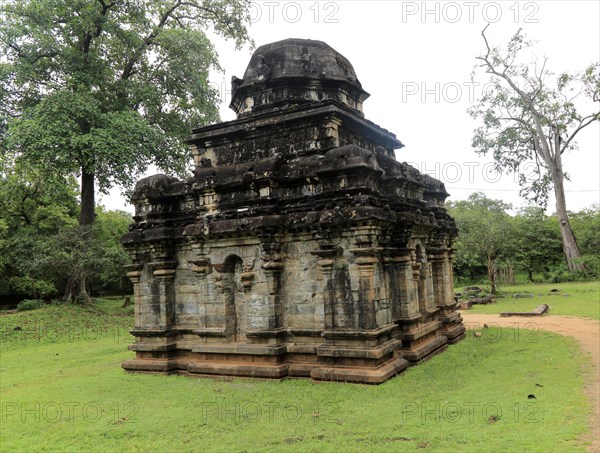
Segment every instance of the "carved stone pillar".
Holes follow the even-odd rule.
[[[365,329],[372,329],[377,328],[375,290],[375,273],[379,260],[374,253],[380,250],[372,249],[353,249],[350,251],[356,255],[355,262],[359,270],[359,301],[360,307],[359,311],[358,328]]]
[[[192,265],[191,269],[197,277],[197,304],[198,310],[199,330],[203,330],[207,329],[207,306],[208,302],[207,293],[207,276],[210,271],[210,260],[207,256],[190,261]]]
[[[430,258],[432,265],[432,275],[434,291],[434,296],[435,302],[438,307],[447,305],[445,300],[446,294],[444,287],[445,283],[444,280],[445,256],[441,253],[436,251],[436,252],[431,253]]]
[[[411,263],[411,258],[409,253],[394,258],[398,279],[398,290],[399,300],[398,306],[399,308],[397,316],[401,318],[410,318],[416,316],[420,318],[417,289],[413,271],[413,267]]]
[[[397,264],[394,260],[393,254],[388,250],[383,258],[383,272],[385,280],[385,292],[382,296],[388,301],[389,313],[391,321],[394,321],[400,314],[400,285],[399,281],[400,277]]]
[[[282,328],[284,324],[284,310],[280,295],[281,285],[281,273],[283,269],[283,263],[279,261],[267,261],[262,266],[267,281],[268,291],[267,299],[270,310],[269,314],[270,318],[268,325],[268,329],[275,329]]]
[[[436,309],[436,305],[434,285],[433,278],[433,268],[432,263],[429,259],[432,255],[428,255],[428,261],[424,265],[425,270],[425,274],[420,277],[424,279],[425,292],[426,294],[426,308],[431,311]]]
[[[152,273],[157,284],[153,288],[153,307],[156,318],[156,326],[165,330],[176,325],[175,295],[174,280],[176,272],[177,261],[158,261],[148,264],[153,271]]]
[[[325,329],[334,329],[337,324],[336,319],[336,304],[335,295],[333,289],[333,267],[335,262],[335,258],[342,252],[334,246],[322,245],[320,249],[311,253],[319,257],[317,261],[317,281],[322,282],[321,286],[323,294],[324,306],[324,313]]]
[[[281,255],[281,244],[274,233],[267,233],[263,232],[259,236],[261,251],[262,267],[266,281],[268,294],[266,296],[268,307],[268,321],[265,326],[269,331],[275,331],[284,327],[284,310],[283,303],[281,299],[281,276],[283,268],[283,263]]]
[[[141,281],[143,265],[142,263],[137,263],[139,264],[134,264],[125,266],[125,270],[127,271],[127,276],[131,281],[133,285],[134,310],[134,314],[135,328],[139,329],[142,323],[140,315],[141,289]]]
[[[445,248],[436,249],[434,260],[434,278],[436,294],[438,295],[437,306],[440,310],[438,315],[438,319],[442,324],[440,334],[444,335],[451,344],[460,341],[464,336],[464,328],[460,314],[455,310],[456,304],[454,297],[452,273],[452,250]]]
[[[418,302],[419,310],[422,314],[426,311],[427,305],[425,289],[425,284],[424,280],[421,276],[423,269],[422,263],[418,262],[412,262],[412,274]]]
[[[455,300],[454,296],[455,292],[454,288],[453,269],[453,263],[455,255],[455,249],[449,249],[447,256],[447,272],[448,272],[447,276],[449,284],[447,290],[452,301],[454,302]]]
[[[451,278],[452,274],[451,266],[449,262],[448,251],[438,249],[429,256],[431,256],[433,277],[434,294],[436,306],[441,308],[454,304],[453,295],[453,287]]]

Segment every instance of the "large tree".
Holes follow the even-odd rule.
[[[191,129],[218,120],[217,94],[208,84],[209,69],[219,68],[217,54],[206,33],[210,30],[218,35],[233,40],[238,48],[249,41],[246,25],[249,21],[250,0],[6,0],[0,10],[0,46],[4,59],[0,60],[0,116],[7,120],[7,149],[31,163],[62,175],[77,174],[81,176],[81,208],[79,216],[82,237],[89,236],[95,215],[95,191],[105,192],[115,184],[127,188],[153,163],[165,172],[182,171],[190,160],[182,140]],[[66,293],[69,298],[87,298],[86,281],[74,276]]]
[[[479,154],[491,153],[499,170],[508,170],[517,173],[522,188],[521,194],[546,206],[549,191],[553,188],[555,197],[564,254],[570,271],[585,270],[585,265],[580,261],[581,255],[569,222],[564,189],[565,172],[563,166],[563,155],[568,150],[576,148],[575,137],[585,128],[600,118],[597,106],[588,113],[579,113],[577,104],[600,102],[600,64],[594,63],[578,74],[561,73],[557,77],[546,68],[546,60],[532,63],[523,61],[524,51],[532,45],[520,30],[511,38],[506,49],[489,46],[484,29],[482,33],[486,50],[479,58],[482,67],[490,76],[490,81],[477,104],[470,109],[470,114],[484,123],[474,131],[473,146]],[[523,167],[524,162],[535,162],[535,168]]]

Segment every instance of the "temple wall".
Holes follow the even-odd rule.
[[[309,235],[291,235],[282,239],[281,250],[281,267],[274,283],[263,266],[265,262],[258,239],[254,238],[237,239],[233,238],[203,243],[201,255],[185,242],[180,242],[174,255],[177,264],[172,275],[156,279],[150,265],[144,266],[136,285],[136,328],[187,327],[210,331],[224,331],[228,328],[227,317],[233,316],[239,320],[235,323],[238,331],[267,330],[277,328],[300,329],[374,329],[399,319],[412,317],[422,310],[446,304],[452,288],[447,273],[448,261],[417,261],[411,249],[385,256],[380,251],[355,253],[355,238],[350,231],[338,237],[330,238],[328,243],[335,243],[331,251],[322,249],[323,245]],[[236,272],[226,267],[229,259],[239,259],[241,268]],[[196,266],[198,260],[206,260],[207,266]],[[236,309],[229,307],[232,296]],[[424,250],[420,259],[427,260]]]

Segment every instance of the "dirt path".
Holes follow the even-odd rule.
[[[582,350],[592,358],[592,370],[585,369],[586,384],[585,391],[592,403],[591,433],[585,440],[591,442],[589,452],[600,452],[600,325],[598,321],[573,317],[557,316],[548,316],[531,318],[519,317],[501,317],[495,314],[474,314],[462,311],[465,325],[469,329],[479,329],[484,323],[491,326],[508,327],[516,327],[521,326],[531,328],[531,324],[535,324],[540,329],[557,333],[575,338],[580,344]]]

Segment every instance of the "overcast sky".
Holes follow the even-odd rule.
[[[350,60],[364,89],[372,95],[363,104],[366,118],[393,132],[406,146],[397,152],[398,160],[412,163],[421,171],[442,180],[451,196],[449,200],[465,199],[473,191],[483,191],[489,197],[512,203],[515,208],[527,204],[518,195],[519,187],[513,175],[499,175],[491,169],[491,157],[479,157],[471,147],[472,131],[478,124],[466,113],[485,83],[483,73],[478,79],[480,86],[470,85],[472,69],[484,47],[480,33],[487,22],[491,23],[486,33],[491,44],[504,45],[520,27],[532,39],[538,41],[535,51],[539,58],[548,57],[547,67],[555,73],[566,71],[575,72],[600,59],[600,1],[459,1],[455,2],[365,1],[258,1],[252,3],[252,25],[249,31],[257,46],[288,38],[304,38],[324,41]],[[579,133],[579,149],[564,155],[564,168],[572,180],[565,185],[568,209],[575,211],[599,202],[600,180],[600,124],[596,124]],[[214,73],[211,80],[222,93],[221,114],[223,121],[235,119],[235,114],[229,108],[231,75],[242,77],[252,52],[248,47],[236,51],[232,42],[216,39],[216,44],[225,73]],[[110,209],[134,210],[114,190],[110,197],[103,197],[100,202]],[[548,212],[554,212],[554,201],[551,197]],[[595,107],[587,104],[587,112]]]

